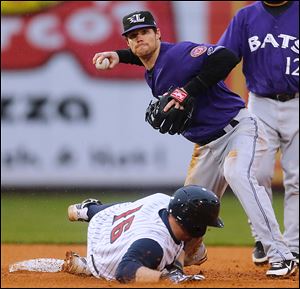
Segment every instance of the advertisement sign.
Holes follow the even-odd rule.
[[[28,13],[30,8],[25,5],[23,11],[12,6],[2,10],[1,41],[1,168],[1,186],[10,186],[149,186],[183,184],[193,147],[191,143],[179,136],[162,135],[150,127],[144,120],[146,107],[152,98],[151,92],[144,80],[144,68],[131,65],[120,64],[117,68],[109,71],[97,71],[92,63],[92,58],[95,52],[126,48],[126,43],[122,35],[122,16],[137,10],[153,10],[167,41],[176,41],[172,6],[170,1],[157,2],[113,1],[56,1],[55,5],[39,7],[32,7],[32,13]]]

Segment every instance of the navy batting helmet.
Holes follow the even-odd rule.
[[[218,217],[220,208],[220,203],[218,197],[212,192],[203,187],[194,185],[189,185],[181,188],[176,191],[171,198],[168,208],[168,212],[175,217],[176,221],[193,237],[199,237],[204,235],[208,226],[218,227],[222,228],[224,225],[221,219]]]

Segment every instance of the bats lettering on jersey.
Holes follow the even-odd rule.
[[[253,36],[249,38],[248,39],[249,48],[252,53],[260,48],[263,49],[267,47],[267,43],[268,44],[272,45],[273,48],[280,48],[285,49],[289,48],[298,55],[299,53],[299,39],[293,36],[285,34],[279,34],[276,39],[271,33],[267,33],[267,34],[262,42],[260,40],[258,36]],[[298,61],[299,63],[299,58],[297,57],[293,58],[293,57],[288,56],[286,57],[285,70],[285,75],[299,76],[299,66],[297,66]],[[292,64],[293,63],[294,68],[291,68]]]
[[[267,33],[265,37],[261,43],[261,41],[257,35],[253,36],[248,39],[248,41],[249,47],[251,52],[253,52],[260,48],[265,48],[268,43],[272,45],[274,48],[278,48],[278,47],[286,49],[287,48],[291,47],[291,50],[296,53],[299,53],[299,39],[293,36],[285,34],[280,34],[276,37],[274,37],[271,33]]]

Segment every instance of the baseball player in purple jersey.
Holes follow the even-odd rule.
[[[184,247],[184,242],[196,237],[201,237],[205,234],[207,226],[224,227],[223,223],[219,217],[220,203],[218,197],[212,192],[202,187],[193,185],[180,188],[171,197],[165,194],[157,193],[132,202],[103,205],[98,200],[89,199],[79,204],[69,206],[68,211],[69,221],[89,221],[87,247],[87,258],[81,257],[71,252],[67,252],[63,270],[70,273],[90,275],[108,280],[117,280],[122,283],[133,282],[156,282],[162,279],[168,279],[175,283],[181,283],[187,281],[201,281],[205,277],[201,275],[185,275],[183,271]],[[206,250],[202,245],[204,261],[206,258]]]
[[[297,270],[295,258],[284,241],[272,207],[270,199],[264,187],[259,185],[256,176],[256,170],[267,150],[267,142],[263,125],[256,116],[248,111],[241,97],[229,90],[223,81],[239,61],[234,53],[220,45],[200,44],[186,41],[175,44],[160,41],[161,34],[151,13],[147,11],[137,11],[123,17],[124,36],[130,49],[126,50],[96,53],[92,62],[101,61],[105,58],[109,59],[111,69],[120,62],[142,65],[146,68],[145,77],[154,97],[162,99],[170,96],[170,100],[164,107],[164,112],[173,111],[175,115],[179,115],[175,110],[183,110],[192,105],[193,109],[190,123],[182,132],[182,136],[196,144],[185,183],[185,185],[197,184],[206,187],[215,192],[217,196],[221,198],[228,184],[239,200],[259,237],[264,242],[264,246],[270,265],[267,276],[288,276],[294,274]],[[180,132],[176,126],[165,128],[165,121],[162,126],[155,127],[163,133],[168,132],[172,134]]]
[[[258,1],[240,10],[234,17],[218,43],[233,51],[239,59],[243,59],[243,70],[249,92],[249,99],[248,106],[249,110],[256,114],[264,124],[269,143],[268,151],[261,162],[256,174],[259,184],[264,185],[271,199],[272,195],[271,183],[273,175],[276,152],[280,149],[282,154],[281,163],[283,170],[285,192],[284,205],[284,237],[289,247],[299,264],[299,1]],[[264,239],[259,237],[255,229],[251,226],[253,235],[256,241],[252,256],[254,263],[258,265],[267,262],[267,256],[263,247]]]

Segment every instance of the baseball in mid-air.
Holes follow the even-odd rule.
[[[102,62],[101,63],[98,61],[99,57],[96,61],[95,67],[99,70],[104,70],[108,69],[108,67],[110,63],[108,58],[104,58]]]

